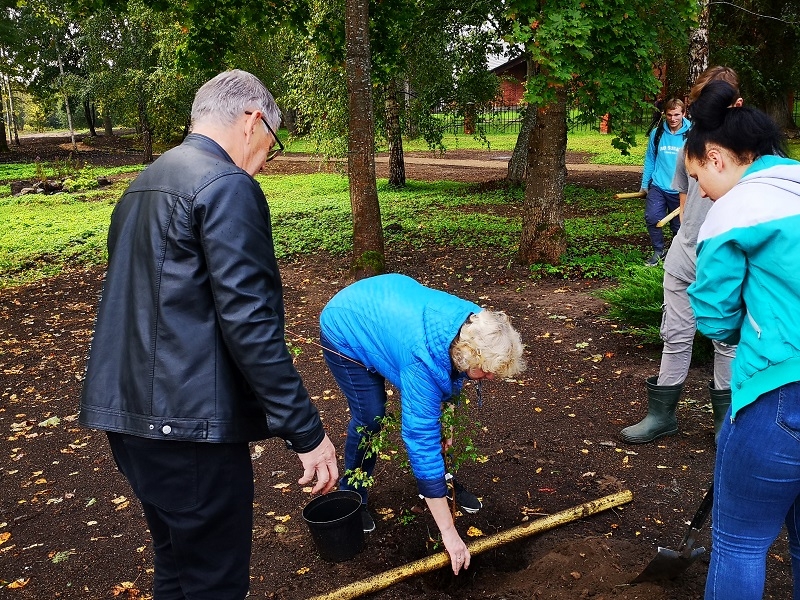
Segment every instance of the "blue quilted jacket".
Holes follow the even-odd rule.
[[[398,274],[387,274],[361,280],[345,288],[335,295],[322,311],[320,319],[321,331],[337,352],[361,362],[369,369],[379,373],[399,389],[401,396],[401,433],[420,492],[426,497],[444,497],[446,493],[444,461],[441,452],[441,404],[459,391],[465,374],[454,372],[449,355],[450,345],[469,315],[483,310],[479,306],[444,292],[425,287],[410,277]]]

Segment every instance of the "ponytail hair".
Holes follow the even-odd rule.
[[[770,117],[758,109],[744,106],[736,107],[732,106],[739,97],[739,90],[724,80],[714,80],[706,84],[690,107],[692,126],[686,137],[685,151],[687,158],[704,163],[707,145],[716,145],[724,148],[731,152],[741,164],[752,162],[762,156],[776,154],[786,157],[786,139],[784,133]]]

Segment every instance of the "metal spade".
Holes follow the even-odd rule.
[[[713,500],[713,484],[710,484],[700,505],[690,523],[687,531],[680,545],[677,550],[659,547],[656,555],[638,576],[632,580],[631,584],[651,581],[655,581],[675,578],[682,573],[698,558],[706,552],[704,547],[694,548],[697,536],[711,511]]]

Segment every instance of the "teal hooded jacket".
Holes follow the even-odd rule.
[[[800,162],[773,156],[766,156],[755,161],[742,178],[730,191],[718,199],[710,210],[699,233],[698,245],[697,280],[687,289],[699,331],[710,338],[738,346],[732,369],[732,416],[763,394],[800,379],[800,238]]]

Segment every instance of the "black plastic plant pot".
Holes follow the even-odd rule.
[[[350,490],[338,490],[315,498],[304,507],[302,514],[315,545],[322,559],[329,562],[343,562],[351,559],[364,549],[364,535],[360,512],[361,506],[361,497],[357,492]]]

